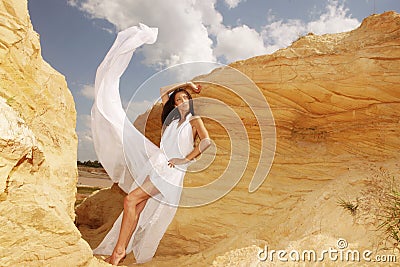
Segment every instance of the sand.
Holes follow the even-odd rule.
[[[77,186],[82,186],[97,187],[104,188],[111,187],[113,183],[103,168],[94,168],[78,166],[78,179]]]

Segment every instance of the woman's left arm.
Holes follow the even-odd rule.
[[[200,140],[199,144],[195,146],[193,150],[184,158],[180,159],[175,158],[170,160],[169,163],[170,167],[173,167],[174,165],[178,165],[187,163],[194,159],[207,149],[211,144],[211,140],[202,120],[200,116],[195,116],[190,120],[191,126],[195,128],[197,133],[199,136]]]
[[[211,144],[211,140],[208,133],[207,129],[206,129],[202,120],[200,116],[194,116],[190,121],[191,125],[195,128],[198,135],[200,139],[200,141],[198,145],[194,147],[193,151],[190,153],[185,157],[189,162],[198,156],[208,148]]]

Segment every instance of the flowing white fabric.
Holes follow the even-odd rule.
[[[178,126],[177,120],[172,121],[170,125],[164,131],[159,148],[138,131],[128,119],[122,106],[119,91],[119,79],[127,67],[135,49],[143,44],[150,44],[155,42],[157,37],[157,30],[140,23],[140,27],[131,27],[119,33],[114,43],[97,70],[95,84],[95,101],[91,112],[93,141],[98,158],[112,180],[117,183],[127,194],[137,188],[148,177],[161,193],[148,200],[139,218],[138,224],[132,236],[126,249],[126,253],[133,251],[136,261],[142,263],[150,260],[154,255],[160,241],[176,212],[182,189],[184,175],[188,165],[179,165],[179,168],[169,168],[167,159],[176,158],[182,158],[191,152],[193,148],[193,138],[192,128],[189,121],[191,114],[187,116],[185,122]],[[123,213],[121,213],[112,228],[97,248],[93,250],[94,254],[111,255],[118,239]]]

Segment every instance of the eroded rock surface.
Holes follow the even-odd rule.
[[[93,258],[91,250],[87,242],[81,238],[81,234],[74,224],[75,214],[74,210],[77,176],[76,162],[77,158],[77,137],[75,131],[76,112],[73,99],[64,77],[42,59],[38,34],[33,29],[28,12],[26,0],[0,0],[0,208],[0,266],[79,266],[102,265],[99,261]]]

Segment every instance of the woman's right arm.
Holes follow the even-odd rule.
[[[196,92],[198,92],[198,87],[192,82],[184,82],[182,83],[178,83],[166,86],[160,88],[160,95],[162,100],[163,106],[168,101],[169,97],[169,93],[175,90],[180,87],[190,87]]]

